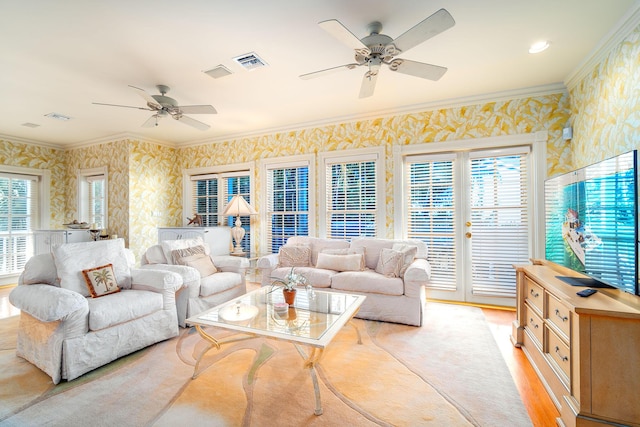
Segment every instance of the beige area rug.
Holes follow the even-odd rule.
[[[361,332],[362,344],[357,343],[356,328],[347,324],[327,349],[317,369],[324,414],[314,416],[314,395],[311,377],[295,347],[285,342],[259,338],[242,341],[209,351],[203,362],[204,370],[195,380],[191,379],[195,357],[206,345],[192,329],[181,330],[181,336],[147,348],[69,382],[53,386],[48,376],[14,354],[17,317],[0,321],[0,426],[347,426],[507,426],[531,426],[530,421],[508,370],[480,309],[471,307],[428,303],[426,325],[421,328],[355,319],[354,323]],[[210,329],[214,335],[224,336],[225,331]]]

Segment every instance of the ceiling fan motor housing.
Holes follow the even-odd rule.
[[[361,39],[361,42],[368,47],[369,53],[365,49],[357,50],[355,56],[356,63],[363,64],[373,57],[380,57],[383,62],[389,62],[396,53],[396,48],[392,45],[393,39],[387,35],[381,34],[372,34]],[[389,49],[388,47],[393,47],[393,49]]]

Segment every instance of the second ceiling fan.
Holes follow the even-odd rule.
[[[390,70],[413,76],[436,81],[442,77],[448,68],[395,57],[407,51],[455,25],[455,21],[446,9],[442,8],[395,39],[380,33],[383,25],[379,22],[374,22],[369,25],[370,35],[360,39],[336,19],[319,22],[319,26],[347,46],[354,49],[356,62],[301,75],[301,79],[309,79],[346,69],[352,69],[366,65],[368,69],[363,77],[359,97],[364,98],[373,95],[378,74],[382,64],[386,64]]]

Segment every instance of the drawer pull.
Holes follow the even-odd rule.
[[[564,362],[568,361],[568,357],[564,356],[560,353],[560,349],[557,345],[555,348],[556,355],[557,354],[560,358],[563,362]]]
[[[538,329],[539,327],[539,325],[535,323],[534,324],[534,319],[532,318],[531,317],[529,322],[532,326],[533,325],[534,328]]]
[[[558,317],[564,322],[568,320],[568,317],[566,316],[562,316],[558,308],[557,310],[556,308],[555,313],[557,317]]]
[[[534,289],[532,289],[531,288],[530,293],[534,298],[538,298],[539,297],[539,293],[537,291],[536,293]]]

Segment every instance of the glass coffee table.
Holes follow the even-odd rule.
[[[366,297],[354,294],[298,289],[294,305],[286,308],[281,288],[262,287],[187,319],[188,324],[194,325],[201,337],[210,344],[198,355],[192,378],[195,379],[200,373],[200,362],[208,351],[214,347],[218,349],[224,344],[259,337],[264,337],[291,342],[304,360],[304,368],[309,369],[315,393],[315,415],[321,415],[322,411],[319,386],[314,366],[320,361],[324,350],[342,327],[346,325],[356,314]],[[230,330],[239,333],[224,339],[217,339],[204,329],[209,326]],[[358,335],[358,343],[362,343],[358,329],[353,325]]]

